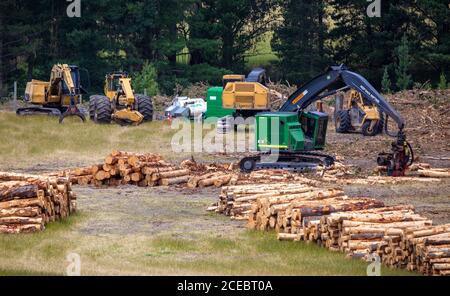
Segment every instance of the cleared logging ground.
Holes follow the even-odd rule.
[[[67,268],[66,254],[72,252],[80,253],[82,262],[82,274],[194,274],[259,275],[264,274],[287,275],[366,275],[367,264],[361,261],[344,259],[344,255],[335,253],[304,243],[277,242],[275,233],[263,233],[247,231],[242,223],[204,211],[215,200],[219,190],[182,192],[157,188],[144,188],[128,187],[101,189],[73,186],[78,196],[79,213],[62,223],[51,223],[45,232],[28,235],[0,236],[0,274],[63,274]],[[147,124],[137,127],[101,126],[70,121],[61,126],[55,119],[44,117],[17,118],[14,114],[0,112],[0,169],[33,172],[49,171],[86,165],[99,161],[113,149],[159,153],[169,160],[184,160],[188,155],[174,155],[168,147],[173,132],[169,127],[157,122]],[[448,214],[443,207],[448,199],[448,185],[441,188],[435,204],[436,190],[422,188],[420,196],[412,196],[416,190],[402,186],[399,192],[400,197],[413,203],[415,198],[419,203],[426,204],[427,209],[441,213],[444,221],[448,220]],[[387,200],[398,188],[391,186],[367,188],[354,188],[355,194],[363,193],[370,197],[377,197],[379,192]],[[382,275],[412,275],[405,271],[382,268]],[[212,161],[212,156],[206,155],[197,160]]]

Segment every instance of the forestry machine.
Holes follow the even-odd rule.
[[[222,105],[223,109],[229,109],[234,110],[233,114],[233,118],[240,117],[246,118],[254,116],[258,113],[270,110],[270,91],[266,86],[266,71],[261,68],[254,68],[249,74],[246,79],[244,75],[225,75],[223,79],[223,84]]]
[[[85,117],[76,106],[82,102],[82,94],[87,92],[80,86],[80,74],[78,66],[63,64],[55,64],[51,70],[50,81],[33,80],[27,83],[24,97],[25,101],[29,103],[29,106],[17,109],[16,114],[21,115],[44,114],[58,116],[61,124],[66,116],[78,116],[84,123]]]
[[[336,96],[336,103],[335,120],[336,132],[341,133],[347,133],[347,132],[360,130],[364,136],[375,136],[383,133],[384,121],[383,113],[372,103],[363,97],[362,94],[355,90],[349,91],[349,98],[345,100],[344,96],[340,95],[340,94]]]
[[[256,147],[259,154],[246,157],[241,160],[240,165],[241,171],[250,172],[256,169],[281,168],[299,171],[315,169],[317,165],[330,166],[334,163],[334,158],[328,155],[316,152],[324,149],[326,141],[326,135],[328,120],[328,114],[315,111],[306,111],[306,108],[316,101],[335,94],[340,91],[352,89],[361,93],[363,97],[381,110],[386,115],[385,134],[397,138],[392,144],[392,151],[388,153],[380,153],[377,160],[379,166],[387,166],[388,176],[403,176],[408,166],[412,164],[414,157],[412,147],[406,140],[406,136],[404,132],[405,122],[399,114],[376,90],[364,77],[348,70],[344,65],[327,68],[326,72],[314,78],[291,94],[287,100],[278,112],[269,112],[257,114],[256,119]],[[392,135],[388,130],[387,120],[390,116],[398,125],[398,132]]]
[[[138,125],[145,121],[152,121],[153,117],[153,106],[151,98],[147,96],[138,94],[134,94],[131,84],[131,80],[126,72],[114,72],[106,75],[104,91],[104,95],[94,95],[90,97],[89,110],[90,119],[97,123],[108,123],[114,121],[121,125]]]

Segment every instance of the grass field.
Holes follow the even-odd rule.
[[[64,274],[67,265],[66,256],[69,252],[75,252],[81,255],[81,271],[83,275],[138,275],[142,274],[151,275],[362,275],[366,275],[367,264],[361,261],[345,259],[343,255],[329,252],[325,249],[303,243],[282,243],[277,241],[273,233],[250,232],[243,230],[232,233],[216,234],[207,231],[203,234],[195,232],[179,234],[175,232],[150,236],[141,234],[127,235],[83,234],[78,231],[92,218],[83,213],[62,224],[51,224],[44,233],[26,235],[0,236],[1,255],[0,274],[28,274],[33,275]],[[404,271],[391,270],[383,268],[382,275],[410,275]]]
[[[43,233],[24,235],[0,235],[0,275],[64,275],[68,263],[65,256],[72,251],[81,255],[83,275],[133,275],[137,274],[158,275],[366,275],[367,264],[361,261],[345,259],[344,255],[304,243],[277,242],[274,233],[248,232],[242,222],[232,221],[227,217],[205,212],[205,208],[215,201],[218,193],[217,189],[190,192],[166,189],[128,187],[101,189],[74,186],[78,196],[79,213],[62,223],[51,223]],[[59,125],[56,119],[44,117],[16,117],[13,113],[0,112],[0,169],[19,170],[31,172],[67,168],[100,160],[113,149],[160,153],[169,159],[180,159],[186,157],[172,154],[169,144],[173,130],[158,121],[137,127],[103,126],[72,121]],[[382,275],[413,275],[409,272],[383,268]]]
[[[253,49],[247,52],[247,56],[245,60],[248,67],[265,67],[278,60],[278,56],[273,52],[271,45],[271,41],[273,32],[267,32],[261,39],[254,47]]]

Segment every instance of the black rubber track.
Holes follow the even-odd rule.
[[[349,132],[352,128],[350,115],[348,111],[346,110],[339,110],[336,115],[336,132],[341,133],[345,133]]]
[[[153,119],[153,105],[152,101],[150,97],[139,94],[138,93],[135,97],[136,103],[135,101],[136,110],[141,113],[144,117],[144,121],[152,121]]]

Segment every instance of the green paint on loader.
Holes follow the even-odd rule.
[[[256,116],[256,139],[257,151],[267,151],[276,150],[294,152],[320,150],[325,147],[326,135],[328,120],[328,115],[323,113],[317,112],[295,113],[297,112],[270,112],[268,113],[261,113]]]
[[[226,116],[230,116],[236,111],[233,109],[224,109],[222,105],[222,100],[223,88],[221,87],[212,87],[207,90],[207,107],[206,118],[217,117],[217,118],[221,118]]]

